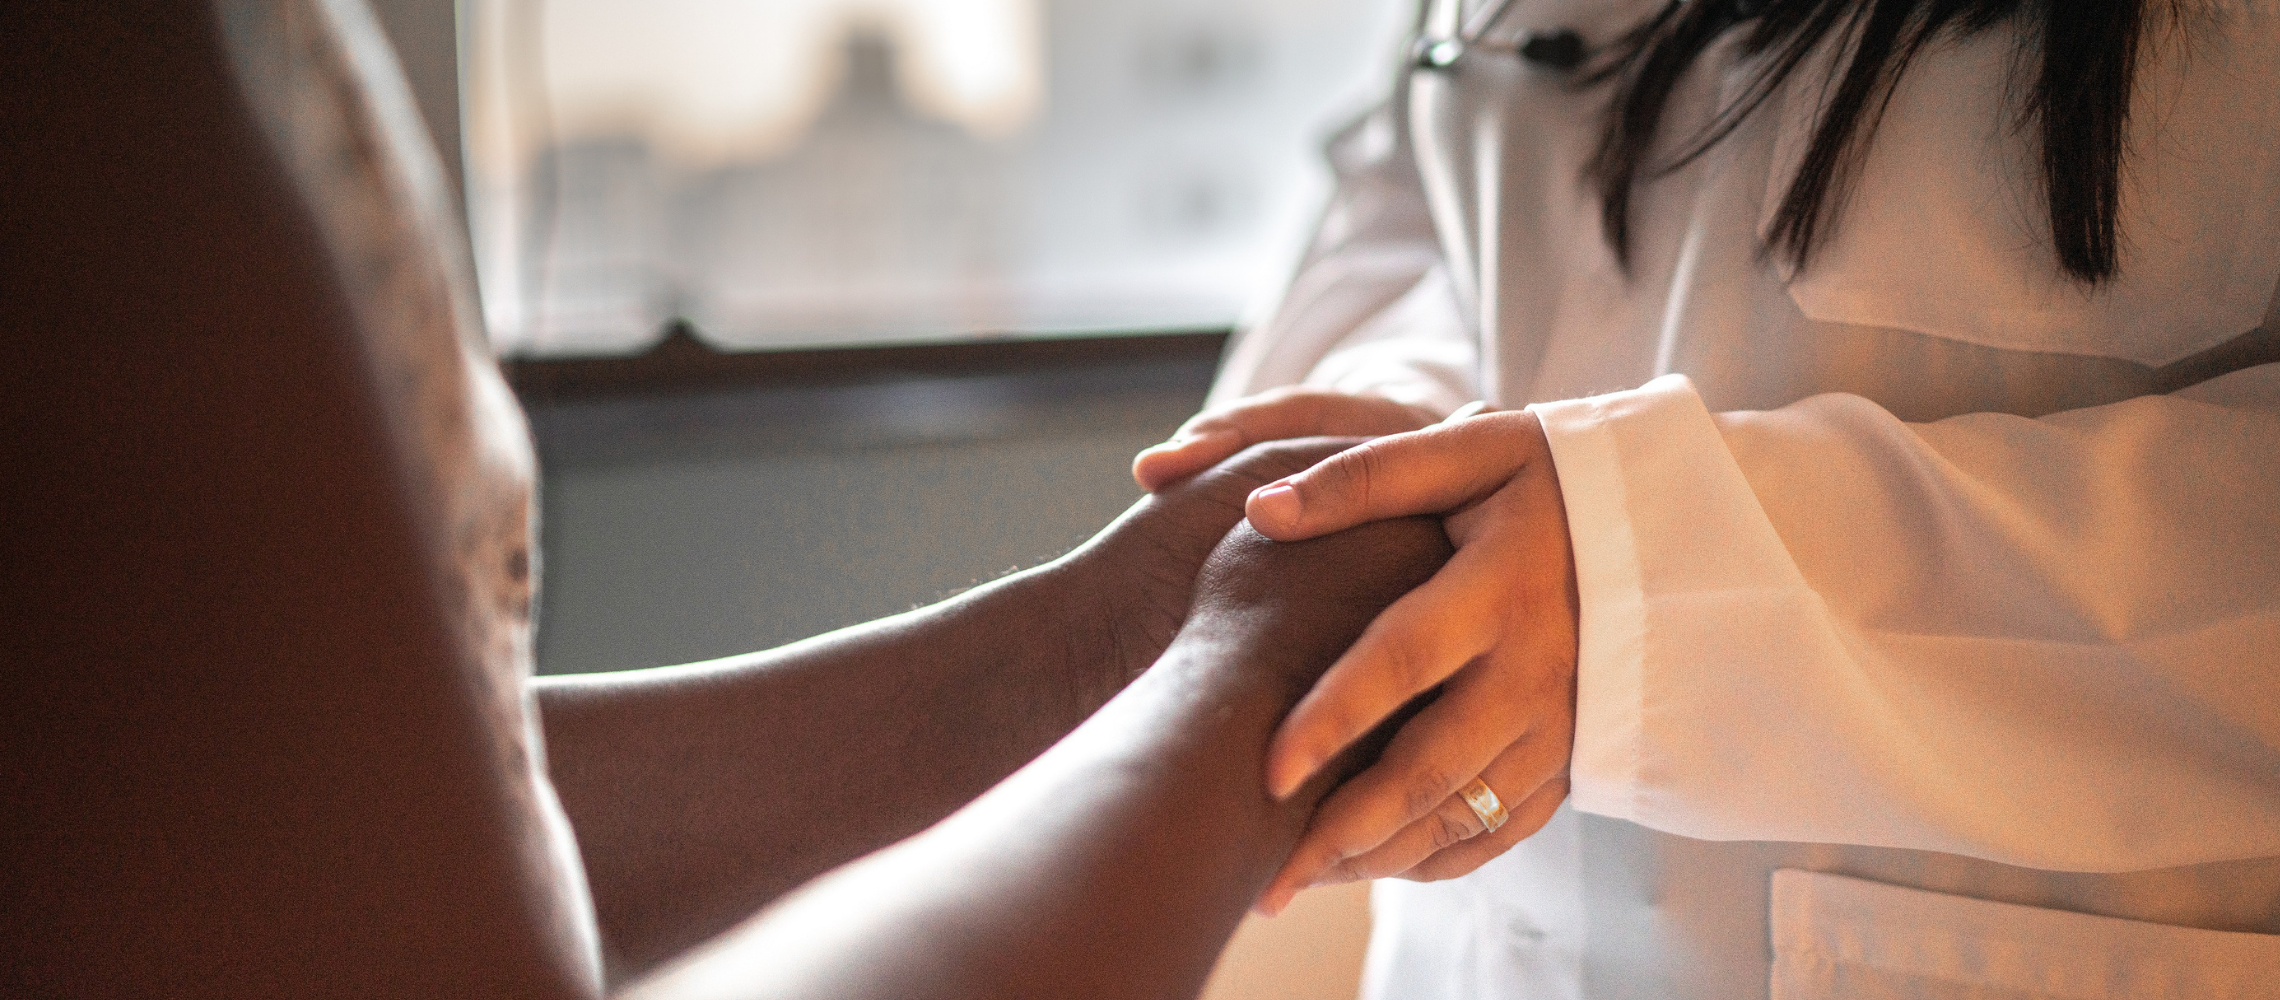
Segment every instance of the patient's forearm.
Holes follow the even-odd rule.
[[[1250,489],[1308,466],[1347,442],[1325,440],[1266,445],[1143,502],[1070,556],[927,608],[780,649],[711,664],[538,681],[551,774],[581,843],[613,981],[633,975],[729,928],[793,886],[929,826],[1036,756],[1099,707],[1161,652],[1186,614],[1197,570],[1240,515]]]
[[[1240,917],[1284,859],[1332,773],[1286,803],[1273,803],[1263,791],[1263,748],[1282,715],[1383,606],[1425,578],[1447,552],[1433,522],[1387,522],[1300,545],[1273,545],[1243,527],[1215,554],[1188,624],[1155,667],[1038,761],[928,832],[824,878],[636,988],[641,997],[1191,997]],[[905,790],[884,786],[875,793],[892,798]]]
[[[638,972],[734,925],[767,901],[834,867],[923,829],[969,801],[1051,745],[1105,701],[1125,680],[1106,637],[1071,632],[1053,612],[1066,574],[1056,567],[992,583],[944,603],[773,651],[685,667],[541,680],[539,690],[555,784],[582,842],[613,979]]]

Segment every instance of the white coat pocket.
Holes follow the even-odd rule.
[[[2041,176],[2038,124],[2019,120],[2028,75],[2017,71],[2015,36],[2005,27],[1929,46],[1901,79],[1845,200],[1823,224],[1828,237],[1788,286],[1801,311],[1816,320],[1901,329],[1990,347],[2119,358],[2159,367],[2257,328],[2280,280],[2280,14],[2265,0],[2228,0],[2171,20],[2155,18],[2145,40],[2123,179],[2118,277],[2093,289],[2063,274],[2054,252]],[[1787,87],[1759,231],[1764,236],[1814,133],[1826,64],[1806,66]]]
[[[1785,869],[1773,875],[1771,913],[1774,954],[1771,1000],[2042,1000],[2114,1000],[2270,998],[2280,980],[2280,936],[2194,929],[1970,899],[1815,872]]]

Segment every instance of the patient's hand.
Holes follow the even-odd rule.
[[[1359,441],[1349,438],[1311,438],[1273,442],[1251,447],[1206,470],[1145,498],[1094,538],[1047,570],[1063,575],[1061,619],[1076,636],[1106,642],[1109,652],[1092,682],[1105,685],[1099,695],[1112,694],[1158,658],[1186,618],[1193,597],[1197,574],[1214,548],[1243,517],[1246,497],[1256,488],[1303,470]]]

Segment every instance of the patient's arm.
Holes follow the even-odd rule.
[[[1037,761],[933,829],[808,885],[751,921],[634,987],[638,998],[792,997],[839,998],[1068,997],[1186,997],[1196,993],[1226,937],[1289,851],[1331,773],[1280,805],[1264,795],[1262,768],[1267,737],[1289,707],[1382,607],[1427,577],[1448,552],[1436,523],[1409,519],[1297,544],[1274,545],[1242,526],[1217,549],[1199,582],[1195,610],[1157,666]],[[922,791],[882,780],[864,791],[889,803]]]
[[[519,590],[529,564],[519,542],[528,462],[502,386],[439,284],[447,255],[422,243],[421,213],[391,201],[416,173],[388,173],[385,140],[418,130],[361,99],[330,28],[363,19],[361,5],[182,1],[120,11],[56,2],[11,4],[0,40],[1,227],[0,314],[28,346],[0,406],[0,508],[9,514],[0,587],[0,996],[587,998],[596,995],[586,913],[525,738]],[[613,935],[656,952],[733,903],[742,917],[782,886],[921,826],[1049,742],[1169,637],[1201,559],[1230,524],[1248,484],[1233,484],[1224,503],[1149,504],[1082,557],[905,620],[765,658],[773,666],[544,691],[560,769]],[[1116,847],[1072,842],[1087,831],[1041,808],[1005,846],[1049,862]],[[1054,592],[1146,609],[1097,636],[1048,614]],[[1040,907],[1037,884],[1015,879],[970,904],[978,921]],[[1201,783],[1177,802],[1258,804],[1252,777]],[[1173,805],[1165,771],[1141,765],[1109,787]],[[1206,810],[1179,828],[1235,844],[1244,812]],[[1051,887],[1113,903],[1135,886],[1081,881]],[[1219,934],[1184,929],[1180,957],[1200,964]],[[1256,884],[1205,882],[1197,905],[1250,895]],[[354,63],[387,64],[366,23]],[[1258,745],[1231,748],[1228,768],[1256,768]],[[1070,662],[1106,665],[1102,673],[1054,673]],[[1134,905],[1134,928],[1164,911]],[[936,845],[944,865],[972,856]]]
[[[612,980],[623,980],[726,930],[784,892],[828,870],[928,827],[1044,751],[1157,658],[1185,613],[1197,567],[1238,518],[1247,492],[1335,450],[1333,441],[1262,447],[1138,506],[1090,543],[1053,564],[996,581],[940,604],[779,649],[702,665],[538,681],[551,775],[581,840]]]

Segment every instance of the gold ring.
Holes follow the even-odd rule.
[[[1484,833],[1493,833],[1508,821],[1509,813],[1495,792],[1477,777],[1458,790],[1458,795],[1485,826]]]

